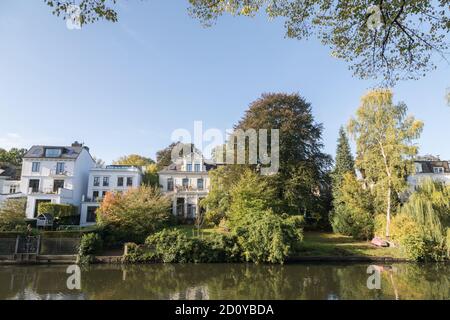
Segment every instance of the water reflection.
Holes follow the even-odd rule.
[[[163,264],[126,266],[116,265],[97,265],[82,269],[81,278],[82,290],[69,290],[66,285],[67,277],[66,270],[67,266],[0,266],[0,299],[450,299],[450,265],[440,264],[406,264],[378,265],[377,269],[381,275],[381,290],[371,290],[367,289],[367,264],[297,264],[278,266],[235,264],[164,265]]]

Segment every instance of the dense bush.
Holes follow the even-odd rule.
[[[25,219],[25,212],[26,200],[24,197],[19,199],[8,199],[3,202],[0,206],[0,231],[11,231],[20,230],[18,231],[24,230],[26,226]]]
[[[294,216],[286,218],[276,214],[270,211],[260,212],[248,215],[246,222],[237,227],[235,232],[238,238],[238,242],[243,251],[243,256],[246,261],[257,263],[283,263],[289,255],[295,252],[303,237],[301,225],[302,219]]]
[[[78,252],[79,258],[81,263],[88,263],[92,261],[93,259],[93,255],[100,252],[103,246],[103,242],[100,236],[96,233],[87,233],[89,234],[84,234],[81,238],[81,239]]]
[[[335,193],[335,206],[332,213],[331,222],[334,233],[335,232],[350,236],[356,239],[369,239],[373,236],[374,230],[374,200],[369,191],[365,189],[361,183],[357,180],[356,176],[350,173],[345,173],[340,186],[339,193]]]
[[[422,183],[410,197],[401,209],[399,214],[393,218],[391,229],[392,239],[397,242],[400,246],[411,259],[423,261],[439,261],[448,258],[449,243],[450,211],[450,187],[438,182],[427,180]]]
[[[141,186],[140,188],[132,189],[124,193],[107,193],[101,205],[97,211],[97,222],[104,241],[109,245],[131,242],[144,243],[146,236],[168,225],[171,220],[170,207],[170,201],[166,196],[162,195],[159,189],[147,186]]]
[[[207,262],[215,262],[224,261],[223,247],[213,246],[210,241],[197,238],[189,238],[183,233],[178,230],[172,230],[166,229],[148,237],[145,242],[146,246],[152,251],[152,260],[167,263],[174,262],[183,263],[194,262],[192,263]],[[219,260],[220,257],[223,260]]]
[[[234,237],[228,235],[218,234],[201,239],[199,238],[188,238],[185,234],[178,230],[165,229],[152,235],[147,238],[144,245],[127,244],[128,248],[128,252],[125,258],[125,262],[136,263],[156,262],[171,263],[199,263],[226,262],[241,261],[241,252]]]

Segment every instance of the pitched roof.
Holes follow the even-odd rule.
[[[450,165],[448,161],[443,161],[439,160],[439,161],[416,160],[415,162],[419,164],[421,164],[422,170],[421,174],[422,173],[434,173],[434,168],[439,167],[445,168],[444,169],[444,173],[450,173]]]
[[[52,146],[34,145],[26,153],[23,158],[49,158],[53,159],[57,158],[62,159],[76,159],[81,154],[82,150],[86,148],[80,145],[72,146]],[[45,150],[49,149],[60,149],[61,153],[59,156],[53,157],[46,156],[45,151]]]

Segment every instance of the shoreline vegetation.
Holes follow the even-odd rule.
[[[291,261],[357,261],[404,261],[431,262],[449,261],[450,255],[450,186],[441,181],[421,178],[413,185],[407,179],[416,174],[417,142],[424,124],[409,114],[405,103],[394,103],[392,90],[380,89],[371,91],[364,95],[354,117],[340,130],[335,159],[323,152],[322,134],[323,126],[314,120],[311,104],[298,94],[268,93],[253,102],[234,128],[240,132],[247,132],[256,128],[277,128],[280,145],[270,147],[278,151],[277,172],[269,175],[263,174],[263,163],[228,164],[208,171],[209,185],[207,194],[196,206],[197,210],[188,215],[187,209],[174,211],[173,195],[161,188],[156,168],[141,186],[122,192],[106,192],[96,212],[96,227],[79,236],[78,263],[94,263],[97,255],[106,249],[125,248],[124,263],[191,263],[248,262],[258,264],[281,264]],[[0,231],[17,230],[29,235],[36,231],[26,225],[23,201],[10,200],[0,207]],[[157,162],[137,155],[120,158],[117,164],[141,165],[146,163],[163,169],[175,161],[172,156],[176,143],[157,153]],[[51,211],[58,222],[72,220],[75,209],[59,204],[50,204],[37,210]],[[228,152],[236,153],[239,145],[233,137],[234,147],[218,146],[212,156],[228,156]],[[368,242],[375,237],[389,247],[379,248]],[[353,157],[347,133],[356,145],[356,157]],[[182,145],[193,152],[195,145]],[[246,142],[242,151],[248,150]]]
[[[318,262],[324,263],[331,262],[415,262],[409,259],[401,252],[400,248],[383,248],[377,247],[366,241],[355,240],[351,237],[329,232],[307,231],[304,235],[303,241],[295,255],[287,257],[285,263]],[[121,247],[116,249],[112,249],[101,250],[92,255],[91,263],[117,263],[135,264],[147,263],[143,261],[131,261],[124,256],[124,251]],[[199,234],[197,227],[191,225],[182,225],[171,228],[171,230],[178,230],[191,239],[205,239],[216,233],[223,233],[223,231],[217,228],[209,228],[201,229]],[[73,263],[65,255],[53,256],[55,257],[48,256],[35,263],[47,263],[56,264]],[[0,260],[0,264],[20,264],[9,260]],[[234,263],[247,263],[244,261],[234,261]],[[74,254],[72,260],[77,258]],[[150,263],[158,263],[156,262],[147,262]]]

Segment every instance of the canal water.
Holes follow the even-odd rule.
[[[0,266],[0,299],[221,299],[377,299],[450,299],[450,264],[402,264],[385,265],[355,264],[295,264],[270,266],[266,265],[240,264],[164,264],[142,265],[97,265],[81,268],[80,277],[76,278],[77,272],[68,274],[67,265],[11,266]],[[72,288],[80,283],[81,289]]]

